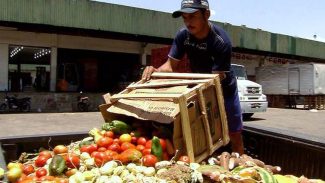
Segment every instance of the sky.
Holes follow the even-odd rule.
[[[258,28],[269,32],[276,33],[298,37],[324,42],[325,42],[325,0],[271,0],[210,0],[210,9],[212,13],[211,20],[221,22],[226,22],[235,25],[244,25],[247,27],[255,29]],[[153,10],[172,13],[174,11],[179,9],[180,7],[181,0],[94,0],[97,1],[104,2]]]

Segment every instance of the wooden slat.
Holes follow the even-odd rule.
[[[181,123],[183,135],[184,141],[186,146],[187,154],[189,157],[191,161],[195,161],[195,159],[193,147],[193,143],[192,139],[190,122],[187,105],[187,101],[185,97],[186,96],[183,96],[179,98],[179,105],[181,117]]]
[[[170,86],[188,85],[195,84],[205,83],[210,81],[212,79],[205,79],[201,80],[192,80],[174,81],[161,82],[155,83],[151,83],[137,84],[133,84],[128,86],[127,89],[145,88],[163,87]]]
[[[182,79],[210,79],[214,78],[219,75],[217,74],[205,74],[187,73],[178,73],[160,72],[156,72],[152,73],[151,77],[160,78],[164,78],[169,79],[173,78],[174,79],[178,78]]]
[[[229,134],[227,118],[226,114],[224,101],[223,94],[221,86],[219,77],[216,77],[214,80],[214,84],[217,96],[217,100],[219,108],[221,122],[222,126],[223,140],[224,145],[228,144],[230,140],[229,138]],[[216,91],[220,91],[219,93]]]
[[[211,135],[209,123],[207,113],[206,106],[203,94],[202,88],[200,88],[197,92],[197,93],[199,100],[199,104],[201,111],[201,112],[203,116],[203,124],[205,131],[205,136],[208,146],[209,152],[207,153],[211,153],[212,147],[213,146],[212,137]]]
[[[140,93],[138,94],[116,94],[112,96],[111,97],[111,101],[114,100],[122,99],[137,98],[141,99],[150,98],[170,98],[174,99],[179,97],[182,95],[180,94],[170,94],[156,93],[158,94],[152,93]]]

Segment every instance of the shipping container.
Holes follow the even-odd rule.
[[[256,68],[256,79],[257,83],[261,84],[263,89],[263,93],[270,95],[325,95],[325,64],[311,63],[307,64],[292,64],[280,66],[264,66]]]

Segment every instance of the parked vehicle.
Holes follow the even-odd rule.
[[[8,96],[8,95],[6,92],[5,95],[4,101],[0,106],[0,111],[7,111],[12,112],[10,111],[17,112],[30,112],[31,106],[31,99],[30,97],[18,98],[15,96]]]
[[[89,111],[90,102],[88,97],[87,96],[83,96],[83,92],[81,91],[79,96],[77,98],[78,102],[77,107],[78,105],[78,111],[82,112],[86,112]]]
[[[247,79],[246,68],[242,65],[232,64],[231,66],[235,73],[237,79],[238,91],[240,101],[241,109],[243,114],[243,118],[245,119],[249,119],[255,112],[266,112],[268,104],[266,96],[262,93],[262,86],[259,84],[254,82]]]

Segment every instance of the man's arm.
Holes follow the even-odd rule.
[[[149,80],[153,72],[174,72],[177,67],[179,61],[178,61],[174,59],[169,57],[167,61],[162,65],[158,68],[154,68],[153,66],[147,66],[144,71],[142,75],[142,80]]]

